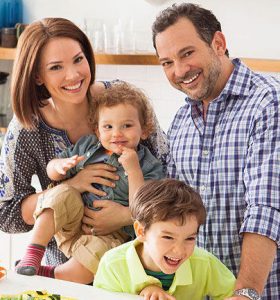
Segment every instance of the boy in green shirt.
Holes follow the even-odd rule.
[[[234,275],[214,256],[208,252],[195,246],[199,226],[205,222],[206,212],[199,194],[183,182],[172,179],[150,180],[139,189],[130,205],[132,215],[134,219],[134,227],[137,239],[108,251],[101,260],[94,282],[94,286],[111,291],[138,294],[147,299],[181,300],[186,299],[198,300],[203,299],[207,295],[216,300],[223,299],[232,295],[235,281]]]

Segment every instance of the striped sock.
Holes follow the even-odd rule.
[[[54,278],[54,272],[55,266],[40,266],[38,270],[37,275],[47,277]]]
[[[37,244],[29,244],[27,248],[26,252],[23,258],[16,266],[16,272],[19,274],[30,276],[35,275],[37,274],[39,269],[41,265],[41,262],[45,252],[45,247]]]

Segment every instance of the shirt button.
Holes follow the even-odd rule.
[[[206,187],[205,185],[202,185],[200,189],[201,191],[205,191]]]
[[[207,156],[209,153],[209,151],[207,150],[203,150],[202,154],[203,152],[203,156]]]
[[[88,157],[90,157],[91,153],[89,152],[87,152],[86,155]]]

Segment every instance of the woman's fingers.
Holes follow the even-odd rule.
[[[99,196],[103,196],[107,195],[104,192],[93,186],[94,183],[98,184],[108,186],[113,188],[115,185],[114,181],[119,179],[119,176],[114,173],[115,168],[111,166],[104,164],[93,164],[87,166],[73,177],[67,181],[69,185],[74,187],[82,193],[87,192],[95,193]]]
[[[86,187],[86,191],[92,193],[101,197],[107,196],[106,195],[106,193],[102,190],[95,188],[91,183]]]
[[[93,202],[95,208],[101,208],[98,210],[92,210],[85,207],[82,223],[94,227],[95,235],[105,235],[117,230],[126,225],[132,224],[132,220],[131,215],[129,208],[110,200],[97,200]],[[110,220],[110,222],[107,221]]]
[[[82,224],[82,228],[83,232],[87,235],[91,235],[92,234],[91,229],[93,228],[85,224]]]
[[[90,228],[92,228],[94,225],[94,219],[92,213],[93,215],[94,211],[86,207],[85,206],[85,211],[82,221],[82,223],[86,225]]]
[[[94,183],[102,185],[105,185],[111,187],[115,187],[115,182],[113,182],[117,179],[111,179],[111,180],[106,178],[93,176],[89,176],[88,178],[90,179],[90,183]]]
[[[96,177],[100,177],[114,180],[118,180],[118,175],[116,175],[112,169],[104,168],[98,168],[94,165],[89,165],[83,170],[90,172],[91,176]]]
[[[116,171],[116,168],[108,164],[102,163],[94,163],[96,164],[91,164],[86,166],[85,168],[87,168],[95,170],[105,170],[113,172]]]

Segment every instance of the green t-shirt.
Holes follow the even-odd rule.
[[[157,278],[161,283],[162,284],[162,288],[166,291],[169,290],[170,287],[173,281],[175,274],[166,274],[162,272],[157,272],[145,269],[146,274],[153,277]]]

